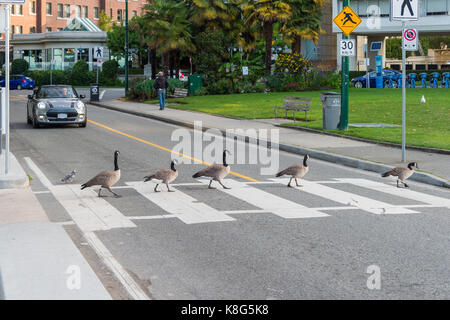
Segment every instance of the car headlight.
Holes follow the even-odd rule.
[[[78,102],[77,100],[76,108],[79,109],[84,109],[85,107],[84,103],[83,102],[79,100]]]
[[[46,104],[43,102],[38,102],[37,107],[38,109],[42,109],[41,110],[46,108]]]

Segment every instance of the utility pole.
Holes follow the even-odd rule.
[[[348,127],[348,119],[349,87],[349,56],[342,56],[342,60],[341,65],[342,65],[341,78],[341,111],[339,129],[342,130],[346,130]],[[343,0],[343,8],[349,6],[349,0]],[[349,36],[342,34],[342,39],[349,39]]]
[[[129,84],[128,80],[129,76],[129,59],[128,55],[129,47],[129,38],[128,19],[128,0],[125,1],[126,4],[125,15],[125,92],[126,96],[128,94]]]

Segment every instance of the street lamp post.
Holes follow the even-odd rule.
[[[126,96],[128,93],[128,89],[129,85],[128,81],[129,75],[129,59],[128,55],[129,43],[129,36],[128,31],[129,33],[128,26],[128,0],[125,1],[126,4],[125,13],[125,92]]]

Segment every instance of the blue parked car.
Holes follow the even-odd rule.
[[[398,82],[401,75],[401,73],[393,70],[382,70],[383,81],[384,87],[388,87],[387,83],[389,80],[389,76],[392,76],[393,87],[396,88],[398,87]],[[351,79],[351,82],[354,84],[355,88],[366,88],[366,86],[367,78],[366,75],[362,76]],[[369,74],[370,84],[370,88],[376,88],[376,75],[377,77],[376,71],[370,71]]]
[[[35,82],[33,79],[27,76],[21,75],[10,75],[10,89],[15,89],[19,90],[26,89],[33,89],[36,87]],[[0,87],[5,87],[5,79],[4,77],[0,77]]]

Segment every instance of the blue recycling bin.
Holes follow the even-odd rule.
[[[408,75],[410,82],[409,81],[410,88],[415,88],[415,80],[417,76],[416,73],[411,73]]]
[[[421,80],[422,88],[427,88],[427,73],[422,73],[420,74]]]
[[[448,72],[444,73],[443,72],[442,79],[442,87],[446,88],[450,88],[450,73]]]
[[[434,72],[433,74],[432,72],[432,78],[430,82],[430,87],[434,88],[438,88],[439,86],[439,74],[438,72]]]

